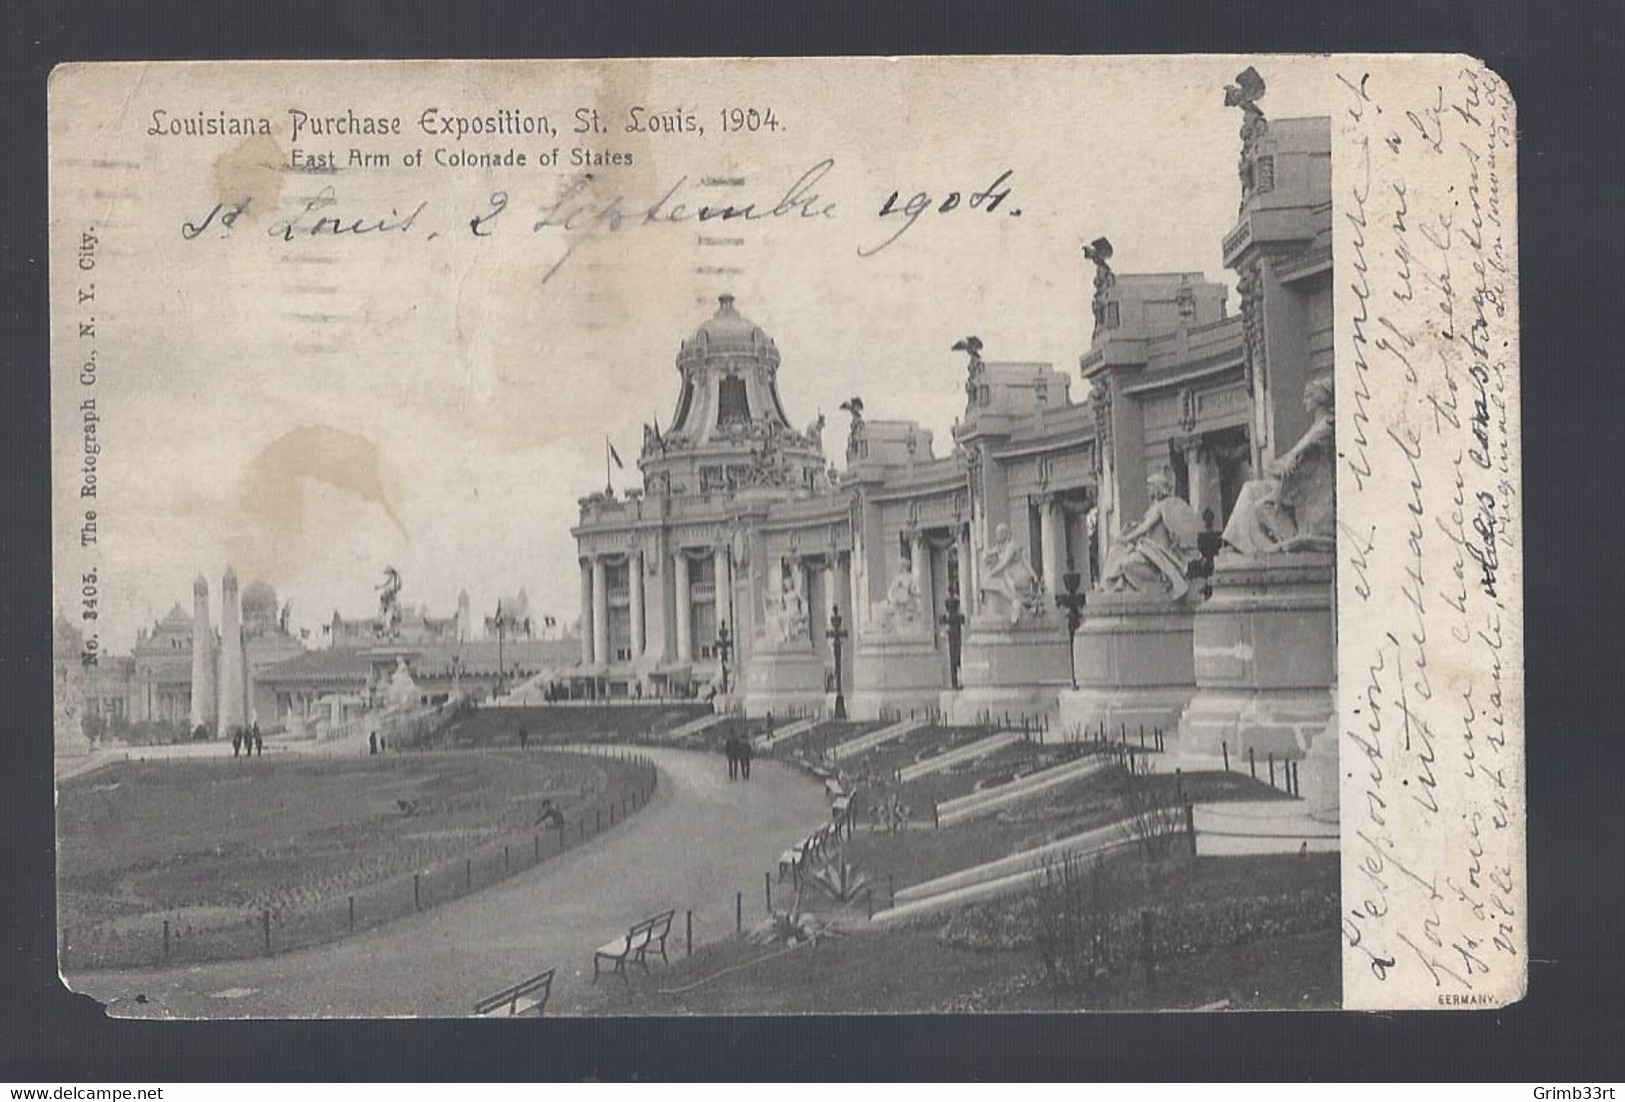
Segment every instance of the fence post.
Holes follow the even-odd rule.
[[[1248,746],[1248,756],[1249,768],[1251,779],[1257,780],[1255,751],[1253,746]]]
[[[939,806],[936,800],[933,800],[932,808],[934,829],[940,829],[940,819]]]
[[[686,956],[692,956],[692,942],[693,912],[690,908],[686,913]]]
[[[1182,775],[1182,768],[1176,767],[1175,771],[1176,793],[1176,798],[1178,802],[1183,803],[1184,799]]]
[[[772,884],[770,872],[764,872],[764,883],[766,911],[770,916],[773,912],[772,903]]]
[[[1274,788],[1276,783],[1275,770],[1275,765],[1273,751],[1267,754],[1268,760],[1269,785]]]
[[[1227,741],[1221,741],[1221,747],[1223,758],[1224,771],[1228,773],[1230,769]]]
[[[170,921],[166,918],[163,922],[163,958],[166,962],[169,959],[171,950],[170,945],[171,940]]]
[[[510,867],[510,857],[509,846],[506,842],[503,849],[504,859],[504,869],[505,873],[509,871]]]
[[[1194,857],[1197,851],[1197,838],[1194,823],[1194,808],[1192,804],[1186,803],[1185,808],[1186,829],[1190,842],[1191,852]]]
[[[350,933],[354,933],[355,929],[355,898],[353,894],[348,896],[348,929]]]
[[[262,925],[264,948],[264,952],[267,956],[271,955],[270,918],[270,914],[269,909],[262,909]]]
[[[421,910],[420,883],[421,874],[415,872],[413,875],[414,910]]]
[[[736,892],[736,933],[742,933],[742,892]]]
[[[1139,739],[1140,747],[1142,751],[1146,750],[1146,745],[1144,724],[1142,722],[1139,726]]]

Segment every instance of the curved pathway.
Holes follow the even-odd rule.
[[[592,951],[649,913],[677,908],[668,950],[676,960],[684,950],[684,911],[695,910],[695,943],[733,933],[735,892],[743,892],[746,926],[763,917],[763,873],[775,869],[779,853],[828,818],[828,802],[820,786],[800,772],[769,760],[756,761],[751,782],[730,782],[722,755],[638,747],[661,771],[655,796],[647,807],[594,840],[475,894],[328,945],[268,958],[232,961],[155,971],[72,974],[69,987],[106,1003],[115,1016],[186,1017],[465,1016],[475,1000],[549,967],[558,968],[549,1013],[568,1013],[592,978]]]

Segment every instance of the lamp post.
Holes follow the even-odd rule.
[[[949,647],[951,686],[955,691],[961,688],[959,678],[961,663],[963,626],[966,620],[961,610],[961,599],[956,596],[950,596],[945,601],[945,613],[940,622],[946,627]]]
[[[1080,590],[1081,577],[1070,554],[1062,578],[1062,584],[1066,592],[1056,595],[1056,604],[1067,611],[1067,624],[1069,636],[1069,660],[1072,688],[1075,692],[1079,688],[1076,675],[1075,654],[1075,636],[1081,624],[1082,615],[1087,599],[1087,593]]]
[[[727,621],[725,619],[718,629],[715,644],[715,648],[720,660],[721,674],[721,691],[723,695],[727,695],[729,688],[729,674],[728,659],[731,653],[733,644]]]
[[[847,718],[846,708],[844,700],[842,665],[843,641],[849,634],[844,627],[838,605],[832,607],[832,613],[827,632],[832,646],[835,665],[835,687],[836,693],[834,719],[843,720]]]

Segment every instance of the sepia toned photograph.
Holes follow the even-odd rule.
[[[1522,998],[1526,973],[1514,107],[1500,78],[1467,57],[1188,57],[684,61],[73,64],[56,70],[50,92],[57,963],[64,983],[123,1018],[624,1016],[1496,1008]]]

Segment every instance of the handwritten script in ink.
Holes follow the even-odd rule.
[[[1340,414],[1340,665],[1345,1006],[1500,1006],[1521,996],[1526,971],[1521,654],[1521,574],[1517,396],[1514,105],[1499,77],[1469,62],[1420,80],[1395,67],[1339,72],[1343,97],[1333,114],[1335,185]]]

